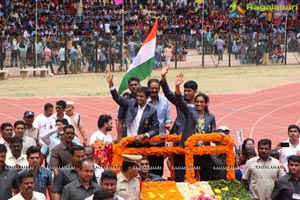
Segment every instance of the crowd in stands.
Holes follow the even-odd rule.
[[[1,42],[2,46],[0,60],[0,67],[17,65],[16,61],[20,58],[20,67],[26,67],[25,63],[40,66],[42,59],[44,64],[51,65],[43,51],[47,46],[51,51],[49,58],[54,65],[62,61],[64,66],[71,58],[70,52],[74,41],[80,47],[78,67],[74,61],[70,69],[77,68],[79,72],[86,59],[88,66],[88,71],[100,71],[102,66],[108,62],[114,70],[114,62],[122,63],[128,67],[128,63],[132,61],[136,54],[138,49],[148,33],[155,18],[159,17],[158,39],[156,59],[159,64],[164,54],[163,48],[173,45],[177,41],[177,52],[173,47],[173,53],[182,53],[184,48],[202,48],[202,39],[204,45],[203,52],[208,53],[217,53],[214,41],[220,38],[225,42],[224,50],[232,52],[241,64],[248,63],[254,63],[259,64],[266,63],[268,57],[271,63],[277,63],[283,56],[276,54],[275,48],[285,51],[285,34],[287,33],[289,50],[299,51],[300,37],[300,19],[297,11],[289,11],[287,15],[276,18],[274,13],[247,10],[246,14],[230,17],[230,9],[231,1],[218,1],[206,0],[204,4],[198,4],[193,1],[171,1],[167,0],[150,2],[140,0],[136,3],[124,0],[124,10],[121,5],[117,6],[112,2],[94,1],[38,1],[38,3],[19,0],[14,1],[6,0],[1,3],[0,14]],[[61,47],[67,48],[66,58],[60,57],[58,52]],[[289,0],[288,3],[293,5],[299,3],[297,0]],[[124,35],[124,48],[122,61],[122,35]],[[260,3],[271,4],[277,4],[273,1],[263,1]],[[122,17],[124,13],[124,29],[122,29]],[[241,1],[241,6],[246,8],[246,2]],[[34,45],[36,40],[42,43]],[[98,51],[99,44],[102,45]],[[250,3],[257,3],[255,0]]]

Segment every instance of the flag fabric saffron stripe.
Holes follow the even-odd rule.
[[[144,80],[145,79],[149,76],[150,76],[152,71],[154,62],[155,61],[154,54],[155,56],[156,39],[156,35],[158,23],[158,19],[156,19],[152,28],[146,39],[144,41],[142,46],[130,66],[123,78],[119,87],[118,92],[120,94],[125,91],[128,87],[128,80],[132,77],[136,77],[140,79],[140,81]]]

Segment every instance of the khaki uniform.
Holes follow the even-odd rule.
[[[137,177],[135,177],[129,181],[124,177],[125,176],[121,173],[117,175],[117,185],[116,194],[124,198],[124,199],[133,200],[138,200],[142,199],[141,196],[141,192],[140,190],[141,186],[141,182],[139,178]]]

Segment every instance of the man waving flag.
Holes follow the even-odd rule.
[[[139,51],[137,55],[134,59],[126,73],[123,78],[119,87],[118,92],[120,94],[128,88],[128,83],[129,78],[133,77],[137,77],[141,81],[145,79],[149,76],[151,75],[152,70],[155,59],[154,57],[155,53],[156,39],[156,35],[158,24],[158,19],[156,19],[152,28],[146,39],[144,41],[142,46]]]

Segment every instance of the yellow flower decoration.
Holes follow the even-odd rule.
[[[227,186],[221,189],[224,191],[228,191],[229,189]]]
[[[222,200],[222,196],[218,195],[216,197],[220,200]]]
[[[221,194],[221,190],[216,188],[214,191],[215,194]]]

